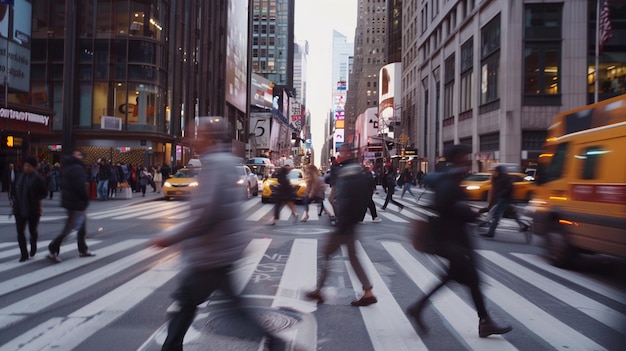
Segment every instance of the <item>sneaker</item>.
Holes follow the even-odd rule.
[[[484,338],[494,334],[504,334],[510,332],[513,328],[509,325],[503,324],[499,324],[492,319],[488,316],[480,319],[479,324],[479,337]]]
[[[90,251],[87,251],[79,253],[79,257],[90,257],[95,256],[95,253],[94,253]]]
[[[61,263],[62,261],[58,255],[59,254],[53,253],[49,253],[47,256],[47,258],[51,261],[55,263]]]
[[[378,217],[377,217],[373,219],[372,220],[373,223],[378,223],[382,222],[382,219]]]
[[[362,307],[369,306],[369,305],[377,303],[377,300],[375,296],[371,296],[369,297],[362,297],[358,300],[355,300],[351,302],[351,305],[357,307]]]

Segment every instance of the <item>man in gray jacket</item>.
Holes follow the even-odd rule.
[[[181,255],[186,264],[178,290],[173,295],[179,304],[180,310],[174,313],[169,323],[168,335],[161,350],[182,350],[184,336],[194,319],[196,307],[210,297],[215,290],[219,289],[233,300],[236,306],[240,306],[239,298],[233,292],[229,274],[236,260],[241,258],[247,242],[247,237],[240,215],[240,207],[244,193],[234,181],[239,177],[236,168],[239,160],[230,152],[231,130],[228,122],[223,117],[205,117],[200,119],[197,132],[196,149],[201,155],[201,163],[211,167],[203,167],[198,176],[199,186],[191,201],[191,212],[198,212],[196,217],[174,233],[168,236],[152,239],[151,244],[158,247],[165,247],[181,243]],[[276,344],[280,342],[257,326],[267,337]],[[245,314],[244,310],[239,308],[239,314]]]

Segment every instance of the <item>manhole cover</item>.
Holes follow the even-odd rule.
[[[240,338],[253,339],[258,338],[262,336],[262,331],[255,328],[249,317],[253,318],[268,331],[275,333],[291,328],[302,320],[302,316],[296,312],[288,310],[279,310],[268,308],[262,308],[250,307],[244,309],[243,313],[234,309],[211,312],[205,324],[206,331],[220,335]]]
[[[289,228],[279,229],[273,230],[276,232],[288,234],[305,235],[314,235],[325,234],[331,232],[331,229],[314,227],[304,227],[306,228],[298,227],[293,227]]]

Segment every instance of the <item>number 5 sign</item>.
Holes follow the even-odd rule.
[[[270,129],[271,115],[268,114],[268,116],[251,116],[250,121],[250,136],[251,142],[255,145],[257,149],[269,149],[270,139]]]

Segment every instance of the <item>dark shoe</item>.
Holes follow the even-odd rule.
[[[30,255],[30,257],[36,256],[35,255],[37,251],[37,245],[35,244],[31,244]]]
[[[421,318],[421,313],[426,302],[426,300],[421,300],[419,301],[413,305],[409,306],[406,311],[407,315],[408,315],[414,319],[417,325],[421,330],[423,332],[427,332],[428,330],[427,326],[424,324]]]
[[[486,232],[488,233],[479,233],[480,236],[487,237],[491,238],[495,236],[495,233],[491,232]]]
[[[96,255],[96,254],[90,251],[87,251],[79,253],[79,257],[91,257]]]
[[[520,231],[523,232],[527,232],[529,230],[529,226],[526,224],[522,224],[520,227]]]
[[[58,255],[57,253],[52,253],[52,252],[48,254],[47,257],[49,260],[55,263],[61,263],[62,261]]]
[[[406,207],[402,205],[401,205],[399,208],[398,212],[400,212]]]
[[[317,300],[317,304],[321,304],[324,303],[324,299],[319,290],[315,290],[306,293],[306,297],[312,300]]]
[[[19,262],[23,262],[28,260],[30,258],[27,256],[25,257],[21,257],[19,260]]]
[[[371,296],[369,297],[362,297],[358,300],[353,301],[352,300],[351,305],[357,307],[361,307],[368,306],[372,304],[377,303],[377,300],[375,296]]]
[[[488,316],[480,319],[479,324],[479,337],[484,338],[494,334],[504,334],[510,332],[513,328],[509,325],[499,325]]]

